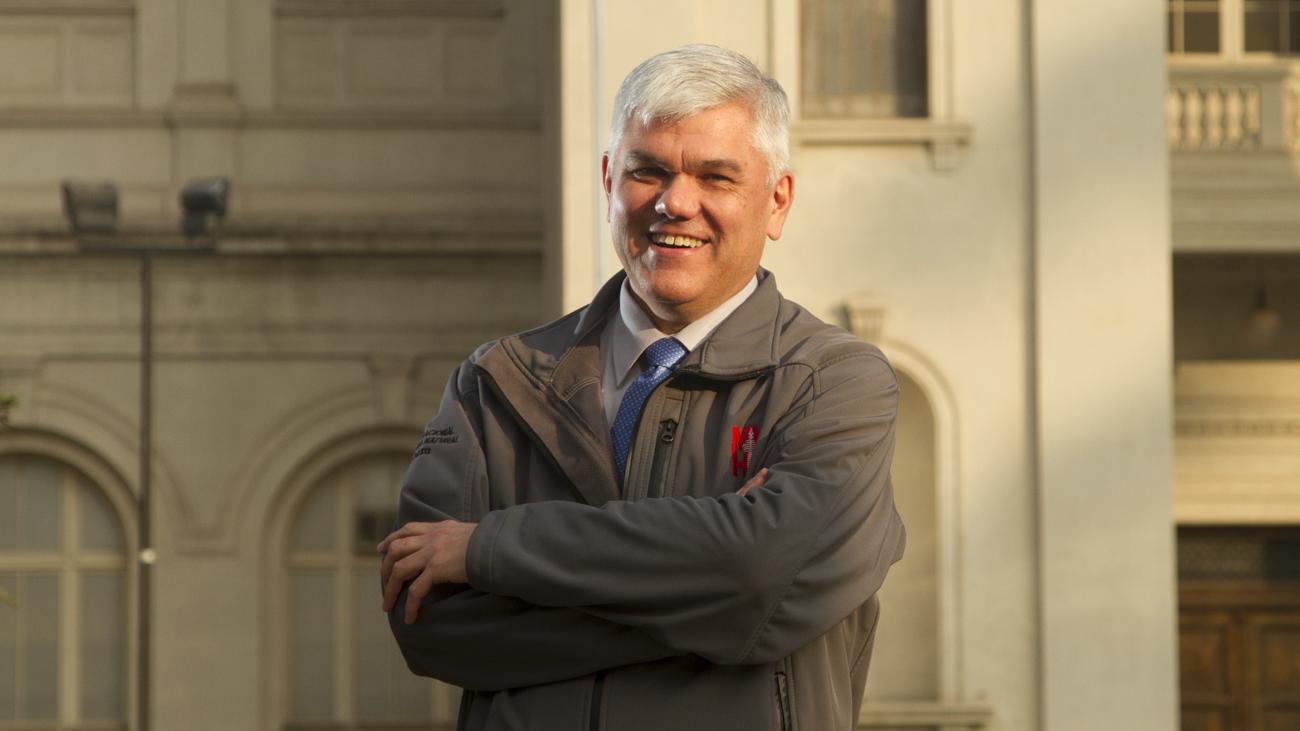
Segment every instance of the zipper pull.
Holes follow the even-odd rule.
[[[668,419],[661,422],[658,437],[659,441],[666,444],[671,444],[675,438],[675,433],[679,423],[672,419]]]

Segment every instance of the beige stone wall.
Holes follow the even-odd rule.
[[[59,181],[66,178],[113,179],[123,195],[117,244],[179,244],[177,192],[193,176],[229,175],[232,203],[215,254],[158,256],[153,265],[154,373],[153,511],[154,548],[150,728],[208,730],[278,728],[287,706],[282,568],[286,527],[298,497],[342,458],[411,450],[453,367],[482,340],[534,325],[557,311],[543,272],[550,262],[546,162],[554,132],[543,113],[553,99],[553,12],[548,4],[519,0],[464,2],[381,0],[0,0],[0,338],[0,391],[18,396],[4,445],[92,461],[105,487],[138,486],[140,305],[139,262],[135,256],[80,253],[60,214]],[[131,535],[137,526],[128,497],[111,491]],[[131,671],[138,666],[131,632]]]
[[[714,41],[748,53],[799,97],[798,3],[791,0],[620,2],[497,0],[0,0],[0,363],[0,389],[20,397],[11,422],[25,438],[77,443],[71,454],[113,490],[136,484],[139,297],[134,259],[77,254],[60,216],[57,183],[62,177],[113,178],[122,187],[124,237],[174,237],[179,186],[192,175],[227,174],[233,179],[233,205],[217,255],[159,259],[156,274],[156,637],[152,656],[154,728],[273,728],[285,709],[277,559],[291,494],[346,455],[402,447],[432,409],[447,372],[476,342],[582,304],[614,268],[597,174],[615,86],[644,56],[689,41]],[[765,256],[786,294],[828,319],[849,323],[845,307],[872,315],[855,327],[881,344],[905,378],[904,447],[895,476],[913,547],[888,587],[867,716],[883,728],[900,720],[986,718],[994,729],[1171,728],[1175,727],[1168,323],[1169,199],[1159,7],[1126,2],[984,3],[931,0],[931,118],[904,123],[795,124],[796,204],[784,236]],[[1174,223],[1198,249],[1231,238],[1196,217],[1232,207],[1230,195],[1201,206],[1218,159],[1193,149],[1175,161]],[[1277,246],[1295,213],[1278,205],[1254,230],[1260,246]],[[1190,403],[1218,397],[1196,389],[1224,371],[1183,369],[1180,395]],[[1281,123],[1259,143],[1275,153]],[[1228,192],[1246,195],[1246,169]]]
[[[1172,541],[1168,188],[1160,8],[1115,1],[1070,9],[1053,5],[930,1],[930,117],[922,120],[796,121],[792,154],[797,199],[781,240],[770,245],[764,259],[787,295],[830,320],[847,321],[845,308],[864,314],[854,328],[880,343],[933,418],[932,450],[912,446],[900,452],[896,484],[904,511],[934,510],[911,521],[917,550],[900,567],[879,631],[912,638],[922,622],[938,638],[936,659],[925,661],[926,645],[880,641],[864,721],[880,729],[915,723],[978,724],[984,708],[997,729],[1176,728]],[[563,119],[587,134],[564,139],[565,303],[578,304],[615,264],[601,220],[605,209],[595,178],[615,85],[637,60],[691,40],[716,42],[744,50],[798,98],[799,50],[797,2],[658,3],[653,12],[621,3],[562,3]],[[934,593],[911,591],[929,581]]]

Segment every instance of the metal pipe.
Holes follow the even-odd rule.
[[[138,636],[138,676],[137,699],[138,731],[149,731],[151,718],[149,703],[150,692],[151,610],[151,571],[154,558],[151,535],[151,463],[152,441],[152,363],[153,359],[152,324],[152,253],[142,252],[140,256],[141,340],[140,367],[140,432],[139,465],[140,479],[137,503],[139,554],[138,609],[139,613]]]

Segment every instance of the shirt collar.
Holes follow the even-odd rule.
[[[613,363],[618,382],[622,382],[645,349],[658,340],[669,335],[658,330],[631,294],[629,284],[624,279],[619,296],[619,317],[613,322],[612,345]],[[757,289],[758,280],[756,275],[738,292],[709,313],[689,324],[673,336],[685,347],[688,353],[696,348],[703,341]]]

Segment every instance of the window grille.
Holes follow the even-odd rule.
[[[804,118],[856,118],[923,117],[928,114],[927,3],[919,0],[803,0],[801,7],[801,110]]]

